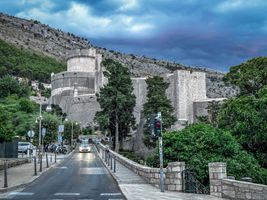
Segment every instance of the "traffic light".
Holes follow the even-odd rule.
[[[149,126],[151,135],[154,137],[156,136],[155,132],[155,128],[154,124],[155,116],[154,114],[151,114],[149,120]]]
[[[161,137],[161,120],[159,118],[155,118],[154,124],[154,128],[155,136],[160,137]]]
[[[152,114],[151,113],[150,118],[146,119],[149,121],[148,127],[149,126],[151,134],[154,137],[161,137],[162,128],[162,124],[161,113],[159,112],[156,114]]]

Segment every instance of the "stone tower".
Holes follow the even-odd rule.
[[[75,50],[70,52],[67,57],[67,71],[56,74],[51,74],[51,85],[52,83],[51,99],[52,103],[60,106],[70,120],[73,120],[81,122],[82,126],[92,125],[95,113],[101,109],[96,99],[96,94],[107,81],[102,72],[105,70],[101,64],[102,56],[95,51],[92,47],[91,49]],[[206,96],[206,76],[205,72],[181,70],[177,70],[170,74],[163,75],[166,81],[169,82],[169,87],[166,92],[167,97],[170,99],[174,108],[174,114],[178,121],[176,123],[171,129],[182,129],[186,124],[196,122],[196,116],[200,116],[207,115],[207,106],[209,102],[216,100],[220,101],[223,99],[208,99]],[[142,115],[143,106],[146,101],[147,88],[146,81],[146,77],[141,77],[137,78],[132,78],[132,81],[136,98],[136,105],[134,109],[134,115],[138,126]]]
[[[102,56],[99,54],[97,54],[95,49],[91,48],[92,49],[80,49],[69,52],[67,59],[67,71],[56,74],[51,74],[51,100],[52,104],[59,105],[62,109],[67,115],[69,119],[81,122],[82,126],[87,126],[92,124],[95,113],[100,109],[98,104],[96,100],[96,94],[103,85],[105,83],[105,79],[103,75],[103,69],[101,66]]]

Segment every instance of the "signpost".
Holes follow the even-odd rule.
[[[33,136],[34,138],[35,132],[33,130],[29,130],[27,133],[28,137],[32,138]]]
[[[151,114],[150,117],[149,122],[149,126],[151,131],[151,135],[154,137],[157,137],[159,142],[159,151],[160,169],[160,188],[161,192],[164,192],[164,180],[163,163],[163,150],[162,133],[162,117],[161,112],[156,113],[158,114]]]
[[[64,131],[64,125],[59,125],[58,127],[58,131],[59,133],[63,133]]]
[[[35,133],[33,130],[29,130],[27,133],[28,137],[30,138],[30,142],[33,142],[33,139],[32,138],[34,137]]]
[[[58,126],[58,143],[61,144],[62,144],[63,140],[62,133],[63,135],[64,129],[64,125],[62,124]]]
[[[44,137],[46,133],[46,128],[42,128],[42,132],[41,130],[42,134],[43,138]]]
[[[157,132],[159,133],[155,134],[158,136],[159,144],[159,148],[160,170],[160,186],[161,192],[164,192],[164,180],[163,163],[163,153],[162,136],[162,121],[161,112],[159,112],[157,113],[157,117],[156,128]],[[159,130],[158,131],[157,129],[161,129]]]

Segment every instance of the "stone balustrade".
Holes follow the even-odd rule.
[[[226,167],[226,163],[222,163],[219,162],[215,163],[209,163],[209,168],[210,190],[210,194],[217,197],[220,197],[233,200],[266,200],[267,198],[267,185],[264,185],[235,180],[229,179],[227,179]]]
[[[104,159],[106,149],[110,153],[113,158],[114,158],[123,165],[134,172],[142,177],[146,181],[150,184],[155,185],[153,186],[159,187],[160,183],[160,169],[158,168],[153,168],[139,164],[111,150],[104,146],[104,145],[100,144],[99,147],[99,153],[102,159]],[[165,178],[164,176],[165,183],[164,185],[166,190],[175,191],[182,191],[182,171],[185,170],[185,163],[183,162],[171,162],[170,164],[169,162],[167,167],[162,170],[164,170]]]

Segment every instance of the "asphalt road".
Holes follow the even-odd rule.
[[[46,172],[32,183],[28,187],[23,190],[19,192],[14,192],[9,194],[9,198],[15,199],[48,200],[72,199],[87,200],[120,200],[125,199],[118,186],[115,181],[104,166],[100,159],[95,152],[89,153],[82,153],[76,152],[67,159],[55,168],[51,169]]]

